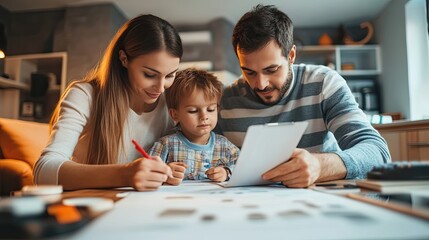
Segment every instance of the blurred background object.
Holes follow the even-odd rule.
[[[6,55],[7,41],[5,30],[5,27],[3,23],[0,23],[0,59],[3,58],[5,58]]]

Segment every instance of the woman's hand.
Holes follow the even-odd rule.
[[[223,167],[213,167],[215,168],[211,168],[205,172],[205,173],[210,180],[217,182],[222,182],[226,180],[228,176],[227,170]]]
[[[184,177],[184,174],[187,168],[187,165],[183,162],[172,162],[168,163],[168,165],[171,169],[172,173],[172,177],[168,177],[167,181],[165,182],[168,184],[177,186],[178,185],[181,183]]]
[[[129,185],[136,189],[138,191],[152,191],[157,189],[167,180],[168,176],[172,176],[172,172],[169,166],[162,161],[158,156],[154,156],[150,159],[144,158],[140,158],[130,163],[125,166],[129,171],[126,177],[131,181]]]

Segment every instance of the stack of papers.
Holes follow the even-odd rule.
[[[392,193],[409,192],[417,190],[429,190],[429,180],[414,180],[396,181],[392,180],[388,181],[376,180],[363,180],[359,181],[356,181],[356,185],[360,187],[369,189],[385,193]]]

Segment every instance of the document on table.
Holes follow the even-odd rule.
[[[280,185],[228,188],[224,188],[216,184],[202,181],[203,182],[185,182],[178,186],[163,186],[156,192],[130,192],[127,197],[116,204],[114,209],[100,217],[83,229],[69,236],[72,239],[162,239],[187,240],[191,238],[214,239],[263,239],[268,237],[275,239],[392,239],[429,239],[429,222],[388,210],[356,201],[347,198],[306,189],[289,189]]]

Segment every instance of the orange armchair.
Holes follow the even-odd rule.
[[[47,143],[49,135],[49,125],[44,123],[39,123],[10,119],[0,118],[0,195],[7,196],[13,191],[19,190],[26,185],[33,185],[33,169],[35,162],[39,159],[41,152]]]

